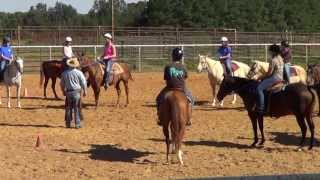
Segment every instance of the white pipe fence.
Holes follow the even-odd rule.
[[[198,54],[204,54],[215,58],[217,49],[221,44],[168,44],[166,45],[116,45],[118,53],[119,59],[131,65],[133,69],[139,72],[158,70],[162,69],[164,64],[166,64],[170,59],[171,49],[174,47],[180,47],[184,50],[185,54],[183,61],[192,68],[198,63]],[[26,68],[28,68],[27,72],[37,71],[42,61],[62,58],[62,46],[13,46],[16,55],[24,58],[26,62]],[[258,60],[267,61],[268,57],[268,46],[272,44],[230,44],[233,49],[233,59],[248,63],[252,60]],[[293,63],[302,65],[306,65],[309,63],[320,63],[320,48],[319,50],[320,43],[296,43],[290,45],[293,52]],[[103,45],[73,45],[74,51],[84,51],[90,57],[96,59],[102,52]]]

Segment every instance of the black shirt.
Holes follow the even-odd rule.
[[[184,65],[180,62],[174,62],[172,63],[167,65],[164,70],[164,80],[166,80],[166,83],[168,88],[179,89],[184,89],[185,85],[185,80],[188,76],[187,71]]]

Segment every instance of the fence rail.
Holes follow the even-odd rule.
[[[128,63],[131,69],[138,72],[153,71],[157,71],[162,70],[163,66],[170,61],[171,48],[176,47],[180,47],[185,51],[184,62],[190,70],[195,70],[198,62],[198,55],[200,54],[207,55],[211,57],[216,57],[217,48],[221,45],[219,44],[178,44],[156,45],[116,45],[118,53],[118,59],[126,63]],[[25,61],[25,72],[38,72],[42,61],[57,59],[62,59],[62,46],[52,45],[54,46],[13,46],[16,55],[22,57]],[[233,49],[233,59],[247,63],[253,60],[267,61],[269,57],[268,52],[268,46],[271,44],[254,44],[230,44]],[[293,63],[305,66],[310,63],[320,63],[320,48],[319,50],[320,43],[295,43],[291,45],[293,53]],[[73,47],[74,51],[83,52],[90,58],[95,59],[100,56],[103,46],[101,45],[74,45]]]

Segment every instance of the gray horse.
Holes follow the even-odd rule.
[[[20,97],[21,86],[22,82],[23,64],[23,59],[19,57],[17,57],[17,59],[11,62],[7,67],[4,73],[4,79],[2,83],[1,81],[1,85],[5,85],[6,86],[7,94],[7,107],[10,108],[11,106],[10,99],[11,95],[10,90],[12,85],[16,86],[17,100],[17,107],[20,108],[21,108]],[[0,97],[0,104],[2,103]]]

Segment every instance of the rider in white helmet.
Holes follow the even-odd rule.
[[[218,50],[218,58],[223,65],[225,69],[225,73],[228,75],[233,76],[231,64],[232,54],[232,50],[230,46],[228,46],[228,38],[226,37],[221,37],[221,45]]]
[[[74,57],[74,53],[73,53],[71,44],[72,42],[72,38],[69,36],[67,36],[64,43],[63,48],[63,62],[66,63],[66,61],[70,58]]]

